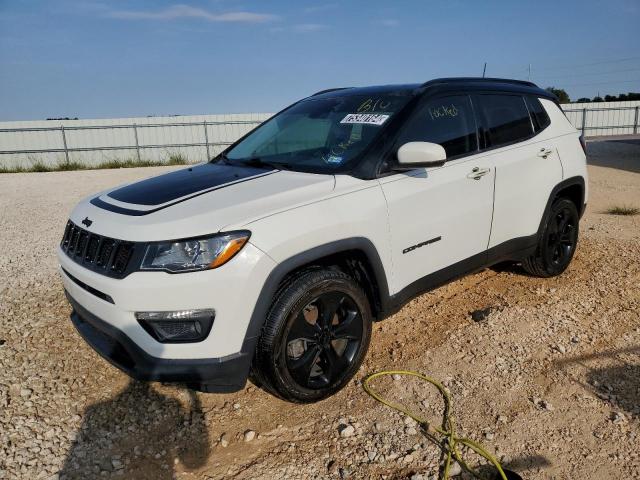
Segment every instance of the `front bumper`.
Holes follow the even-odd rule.
[[[198,272],[175,274],[163,272],[135,272],[121,279],[111,278],[92,271],[76,263],[59,248],[60,274],[66,291],[74,298],[75,302],[95,316],[124,334],[149,356],[164,359],[195,360],[199,359],[222,358],[246,351],[248,338],[258,334],[250,324],[257,300],[268,275],[274,265],[273,260],[248,243],[239,254],[221,268]],[[215,311],[215,320],[209,334],[204,340],[193,343],[160,343],[142,327],[136,318],[136,312],[175,311],[192,309],[210,309]]]
[[[275,265],[274,261],[249,243],[232,260],[219,269],[180,274],[171,274],[164,272],[134,272],[121,279],[111,278],[90,270],[75,262],[59,249],[60,274],[73,310],[71,319],[78,331],[95,350],[112,364],[135,379],[185,383],[196,389],[213,392],[237,391],[245,385],[264,313],[262,309],[256,314],[257,302],[267,277]],[[206,338],[197,342],[161,343],[146,331],[136,318],[135,312],[176,311],[190,309],[210,309],[217,312],[211,330]]]
[[[71,320],[78,332],[93,349],[113,365],[135,379],[147,381],[177,382],[184,383],[193,388],[209,392],[232,392],[240,390],[245,386],[252,358],[249,353],[239,353],[220,358],[200,359],[166,359],[154,357],[146,353],[121,331],[96,316],[80,305],[69,293],[65,291],[68,299],[73,308]]]

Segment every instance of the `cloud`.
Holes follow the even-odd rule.
[[[243,11],[228,12],[222,13],[213,13],[204,9],[194,7],[182,4],[178,4],[162,10],[150,11],[112,10],[105,15],[111,18],[130,20],[153,20],[168,21],[186,18],[194,18],[214,22],[243,23],[262,23],[272,21],[278,19],[276,15]]]
[[[299,33],[303,33],[314,32],[326,29],[328,26],[323,24],[311,23],[304,23],[302,24],[298,24],[291,27],[293,31]]]
[[[395,19],[383,19],[375,22],[374,21],[375,24],[387,27],[396,27],[400,25],[400,24],[399,20]]]

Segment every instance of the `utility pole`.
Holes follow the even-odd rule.
[[[486,61],[484,64],[482,77],[485,78],[487,63]]]

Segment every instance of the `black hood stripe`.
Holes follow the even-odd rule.
[[[166,174],[146,179],[117,189],[108,193],[109,197],[123,203],[148,206],[158,206],[203,190],[226,184],[264,173],[265,169],[216,163],[208,163],[184,169],[177,170]]]
[[[98,197],[93,198],[90,203],[100,208],[116,213],[132,216],[141,216],[150,214],[207,193],[275,173],[280,170],[268,170],[216,164],[206,164],[200,166],[178,171],[141,181],[110,192],[106,196],[119,202],[156,207],[142,210],[113,204]],[[208,165],[217,166],[215,170],[209,169],[205,172],[199,169]],[[202,173],[204,177],[193,177],[190,173]],[[184,172],[188,172],[185,176]]]

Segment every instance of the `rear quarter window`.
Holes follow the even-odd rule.
[[[529,96],[524,98],[525,99],[531,118],[532,123],[534,127],[534,130],[536,133],[544,129],[550,125],[551,121],[546,111],[538,98]]]
[[[524,98],[518,95],[488,94],[477,95],[475,100],[484,128],[484,138],[485,148],[493,148],[523,140],[531,136],[533,132],[532,124]]]

